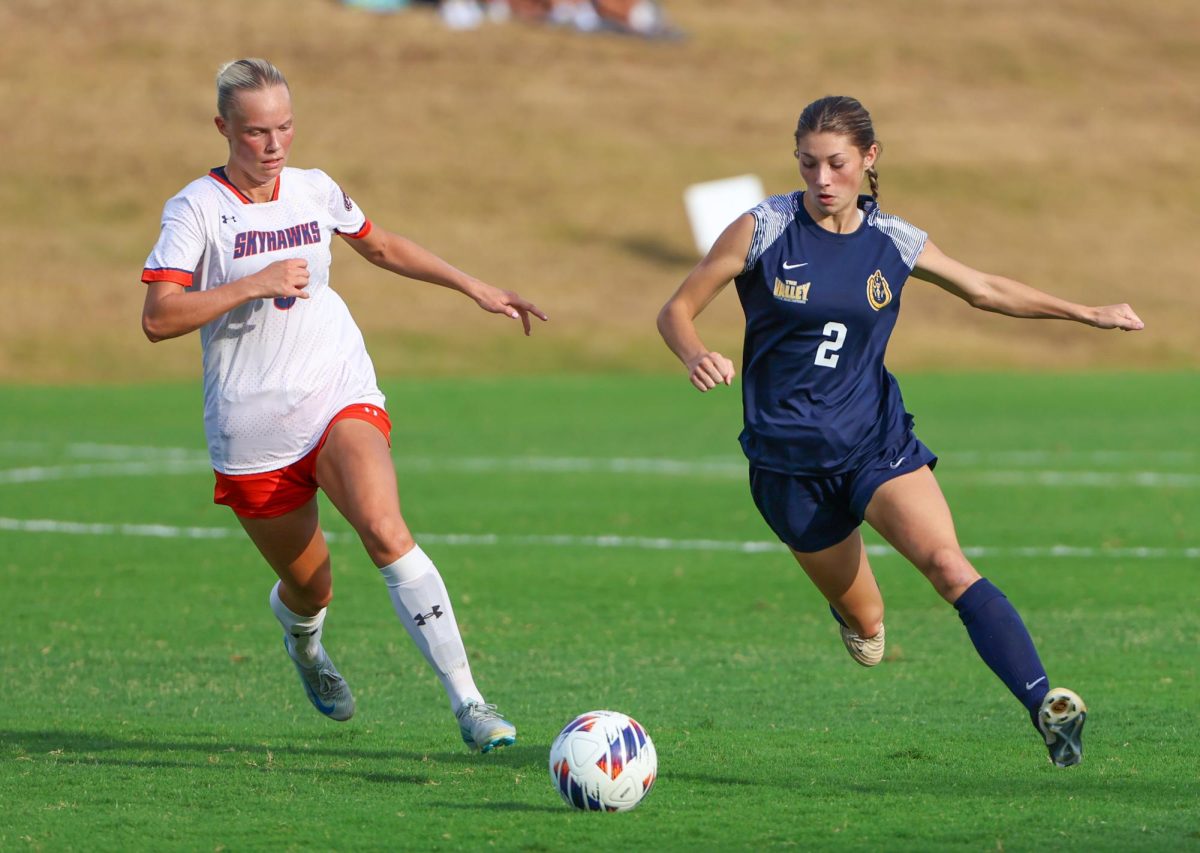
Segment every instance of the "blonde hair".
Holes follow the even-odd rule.
[[[261,90],[278,84],[290,89],[282,73],[268,60],[257,58],[245,58],[226,63],[220,68],[216,76],[218,114],[228,121],[234,108],[234,100],[239,92]]]

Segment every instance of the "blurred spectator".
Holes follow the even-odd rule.
[[[658,3],[653,0],[493,0],[493,3],[507,3],[515,17],[525,20],[545,21],[552,24],[571,26],[580,31],[589,32],[607,30],[652,37],[679,34],[668,23]]]
[[[657,0],[343,0],[346,4],[378,11],[389,11],[407,6],[411,2],[437,3],[441,20],[452,29],[473,29],[487,22],[499,23],[514,19],[526,22],[537,22],[572,28],[582,32],[604,31],[625,33],[651,38],[674,38],[681,34],[668,22]]]
[[[651,0],[592,0],[592,4],[601,18],[609,25],[634,34],[650,37],[679,36],[679,32],[668,22],[659,5]]]
[[[342,0],[343,4],[357,8],[375,12],[393,12],[404,8],[409,5],[410,0]]]

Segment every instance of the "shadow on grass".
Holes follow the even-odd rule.
[[[62,764],[141,768],[163,768],[210,769],[227,772],[232,764],[273,773],[339,775],[374,783],[435,784],[441,781],[435,773],[393,772],[337,766],[339,762],[402,762],[433,767],[494,768],[528,772],[545,770],[545,749],[539,746],[518,744],[483,755],[463,751],[423,752],[388,749],[366,749],[336,745],[300,745],[272,738],[259,743],[233,742],[211,734],[196,734],[196,739],[127,737],[58,730],[0,730],[0,744],[11,760],[45,761],[49,757]],[[307,760],[332,759],[331,763],[316,765]],[[104,753],[131,753],[127,758]]]
[[[614,240],[615,244],[625,251],[641,259],[665,268],[680,268],[694,266],[700,257],[690,251],[683,251],[672,243],[651,235],[627,235]]]

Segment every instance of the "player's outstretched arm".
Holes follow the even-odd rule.
[[[695,327],[695,319],[729,282],[743,270],[754,231],[754,218],[746,213],[727,227],[701,262],[694,268],[660,311],[657,318],[657,327],[667,345],[687,368],[690,381],[701,393],[714,388],[719,384],[731,385],[735,372],[732,361],[718,352],[709,350],[700,338]]]
[[[521,320],[525,336],[531,333],[531,316],[547,322],[549,317],[532,303],[514,292],[494,287],[460,270],[411,240],[375,227],[363,238],[347,238],[347,242],[361,255],[376,266],[405,277],[457,290],[470,297],[484,310]]]
[[[285,259],[271,264],[254,274],[210,290],[188,291],[181,285],[171,282],[154,282],[147,284],[142,319],[143,332],[152,343],[189,333],[250,300],[283,297],[309,298],[306,288],[310,279],[306,261],[301,259]]]
[[[978,271],[949,257],[929,241],[918,258],[913,271],[915,277],[936,284],[977,308],[1020,318],[1067,319],[1104,329],[1141,330],[1145,325],[1129,305],[1085,306],[1062,299],[1015,280]]]

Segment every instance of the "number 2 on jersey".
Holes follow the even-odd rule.
[[[817,350],[814,362],[817,366],[836,368],[839,358],[837,352],[844,344],[847,328],[844,324],[832,321],[824,325],[823,334],[831,338],[821,343]]]

